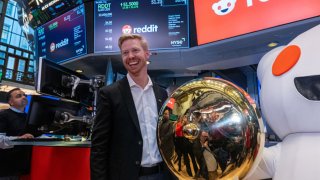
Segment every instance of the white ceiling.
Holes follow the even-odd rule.
[[[177,73],[171,76],[179,75],[184,76],[193,76],[204,70],[217,70],[240,67],[255,64],[257,64],[263,55],[271,49],[266,45],[271,42],[277,42],[281,45],[284,45],[291,41],[296,36],[310,28],[320,23],[320,16],[310,19],[268,29],[219,41],[186,49],[171,50],[163,51],[153,51],[150,59],[152,63],[148,66],[150,71],[156,71],[159,76],[166,76],[168,71]],[[109,60],[111,60],[114,71],[124,71],[121,60],[120,55],[116,53],[107,54],[89,54],[83,57],[64,63],[63,65],[68,68],[73,70],[78,69],[82,69],[85,75],[89,77],[99,74],[106,74],[106,68]]]

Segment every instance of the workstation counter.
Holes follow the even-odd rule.
[[[90,180],[90,141],[30,141],[13,141],[12,144],[15,145],[32,145],[32,152],[31,169],[30,176],[26,179],[33,180],[44,180],[42,179],[51,180],[70,180],[74,179],[79,180]]]
[[[25,145],[40,146],[44,146],[61,147],[89,147],[91,146],[91,142],[89,141],[34,141],[30,140],[26,141],[22,141],[16,140],[17,141],[13,141],[9,144],[16,145]]]

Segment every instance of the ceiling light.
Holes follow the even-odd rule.
[[[272,42],[268,44],[268,47],[271,47],[269,48],[274,47],[278,45],[278,42]]]
[[[149,60],[145,63],[150,64],[152,62]]]
[[[78,73],[83,73],[83,70],[79,69],[74,70]]]

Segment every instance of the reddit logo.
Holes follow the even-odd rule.
[[[131,34],[132,32],[132,27],[129,25],[124,25],[122,28],[122,33],[125,34]]]
[[[220,1],[213,4],[212,7],[213,11],[218,15],[225,15],[229,13],[233,10],[235,6],[236,0],[220,0]]]
[[[55,48],[55,43],[53,41],[50,45],[50,52],[54,52]]]

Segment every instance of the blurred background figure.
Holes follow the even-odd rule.
[[[160,148],[163,152],[163,155],[166,156],[165,159],[169,159],[171,160],[173,158],[174,148],[174,125],[172,121],[170,119],[170,114],[171,114],[169,109],[166,109],[163,114],[162,119],[160,122],[159,135],[161,138],[160,144]],[[169,161],[167,162],[172,165],[171,161]]]
[[[213,180],[217,178],[217,171],[218,165],[213,153],[212,152],[211,147],[209,147],[209,136],[208,132],[204,131],[202,131],[200,137],[200,141],[202,148],[203,151],[202,152],[204,161],[205,165],[207,172],[208,173],[204,172],[203,171],[205,179]]]

